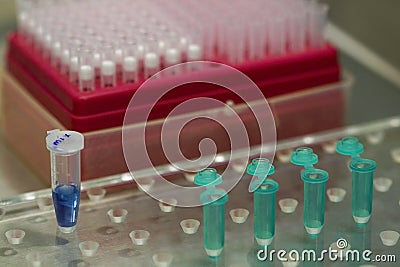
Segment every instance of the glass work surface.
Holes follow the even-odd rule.
[[[251,176],[244,175],[241,181],[229,194],[229,200],[226,205],[226,213],[225,248],[220,258],[214,262],[209,260],[203,247],[202,208],[176,208],[171,212],[162,212],[158,202],[136,189],[128,180],[126,174],[85,183],[83,189],[102,187],[108,190],[104,198],[97,201],[89,200],[83,192],[76,232],[69,234],[64,234],[58,231],[52,205],[37,197],[50,197],[50,190],[30,193],[3,201],[2,206],[6,213],[0,222],[0,262],[4,265],[23,266],[34,258],[38,263],[42,258],[42,266],[156,266],[153,261],[172,260],[171,266],[283,266],[275,254],[274,261],[260,261],[257,257],[258,249],[253,238],[253,195],[247,191]],[[277,194],[277,201],[286,198],[295,198],[299,203],[294,213],[283,213],[277,203],[276,210],[276,234],[270,249],[281,250],[314,250],[318,253],[336,243],[338,239],[344,239],[353,249],[359,251],[372,250],[371,259],[378,255],[400,259],[400,243],[390,247],[383,245],[380,236],[380,231],[393,230],[399,232],[400,211],[399,152],[393,149],[400,149],[400,116],[374,123],[352,127],[319,135],[312,135],[279,143],[275,163],[276,172],[271,177],[279,183],[280,188]],[[285,152],[304,145],[311,146],[320,158],[317,167],[328,171],[330,176],[326,186],[328,190],[332,188],[340,188],[345,190],[346,194],[341,202],[333,202],[326,196],[326,211],[324,228],[318,238],[308,238],[303,225],[303,183],[300,178],[300,168],[284,161]],[[377,183],[374,190],[374,198],[371,222],[364,228],[358,228],[353,221],[351,210],[351,174],[348,168],[348,158],[331,152],[333,143],[344,135],[357,135],[366,148],[363,157],[375,160],[378,166],[374,178],[385,177],[391,179],[392,184],[388,192],[380,192],[386,183]],[[366,262],[331,262],[327,254],[323,262],[301,262],[298,266],[360,266]],[[234,223],[229,215],[229,211],[237,208],[244,208],[251,211],[247,221],[241,224]],[[180,225],[181,221],[188,218],[202,222],[197,233],[190,235],[184,233]],[[133,230],[147,230],[151,235],[145,245],[134,244],[129,235]],[[91,257],[82,255],[79,246],[82,241],[96,241],[99,245],[97,252]],[[4,234],[11,229],[19,229],[24,231],[25,235],[21,244],[10,244]],[[181,185],[191,186],[182,173],[169,173],[160,169],[162,173],[179,177],[175,182]],[[86,254],[95,248],[95,243],[81,244]],[[398,262],[386,263],[371,263],[376,266],[398,266]],[[241,174],[240,166],[229,171],[233,177]],[[114,220],[118,216],[126,214],[125,220]],[[340,200],[339,193],[332,201]],[[124,184],[116,190],[116,185]],[[256,147],[253,154],[257,154]]]

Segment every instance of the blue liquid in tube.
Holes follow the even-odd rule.
[[[68,185],[60,185],[55,188],[52,193],[53,201],[55,209],[58,225],[62,227],[72,227],[76,225],[78,216],[80,197],[80,189],[75,185],[72,184]]]

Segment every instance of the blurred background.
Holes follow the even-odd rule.
[[[322,0],[330,6],[329,17],[330,21],[380,55],[387,61],[395,66],[400,67],[400,53],[397,51],[400,46],[400,35],[397,30],[400,28],[400,20],[397,13],[400,9],[400,2],[396,0],[387,0],[383,1],[369,0],[354,0],[350,1],[344,0]],[[0,47],[4,49],[4,44],[6,35],[9,31],[16,28],[15,15],[15,0],[2,0],[0,4]]]
[[[400,46],[400,20],[398,14],[400,7],[400,1],[394,0],[377,1],[373,0],[323,0],[330,6],[329,15],[329,25],[327,31],[328,39],[340,49],[340,61],[344,70],[352,74],[355,81],[351,91],[351,95],[346,117],[346,123],[350,125],[384,118],[400,114],[400,54],[397,50]],[[0,196],[5,197],[19,193],[34,190],[45,187],[44,183],[33,175],[5,143],[0,137],[0,178],[4,181],[4,185],[0,189]],[[4,64],[3,56],[5,48],[7,33],[16,29],[15,12],[15,2],[11,0],[1,0],[0,7],[0,53],[1,57],[0,66]]]

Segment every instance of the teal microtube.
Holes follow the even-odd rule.
[[[317,237],[320,232],[321,232],[324,225],[325,207],[325,198],[326,182],[330,175],[324,170],[314,168],[313,165],[318,162],[318,157],[311,148],[305,147],[299,147],[291,156],[291,162],[296,165],[303,166],[305,168],[301,173],[301,178],[304,183],[304,225],[306,230],[310,237]]]
[[[279,184],[275,181],[271,179],[267,179],[268,175],[272,175],[274,172],[274,166],[270,163],[268,159],[262,158],[256,158],[247,166],[247,173],[256,177],[253,181],[250,187],[254,193],[254,235],[258,245],[264,247],[271,244],[275,235],[275,217],[276,197],[276,193],[279,188]]]
[[[197,174],[194,181],[196,185],[205,186],[205,191],[201,194],[200,198],[203,205],[203,223],[204,247],[209,258],[215,260],[220,256],[224,248],[225,234],[225,205],[228,200],[227,194],[224,190],[215,188],[215,186],[222,183],[222,177],[212,168],[206,168]]]
[[[377,166],[376,162],[372,160],[363,158],[360,157],[364,150],[363,146],[356,137],[350,136],[345,136],[337,143],[336,151],[340,154],[348,156],[351,156],[352,160],[349,165],[352,172],[352,213],[354,221],[358,226],[363,227],[369,222],[372,213],[373,193],[373,187],[374,171],[376,170]]]

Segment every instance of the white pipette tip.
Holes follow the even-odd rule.
[[[188,56],[188,61],[196,61],[201,59],[201,47],[199,45],[195,44],[190,44],[188,47],[188,51],[187,58]]]
[[[131,71],[129,72],[137,71],[138,65],[136,58],[131,56],[127,56],[129,57],[125,57],[123,61],[123,67],[124,71]]]
[[[111,76],[115,75],[116,70],[116,66],[114,62],[110,60],[106,60],[101,63],[101,74],[105,76]]]
[[[94,78],[94,71],[92,67],[88,65],[81,65],[79,69],[79,78],[86,81],[91,80]]]
[[[177,49],[173,48],[169,48],[171,49],[167,49],[165,59],[167,64],[172,65],[172,64],[176,64],[180,62],[180,55]]]
[[[150,68],[155,68],[159,67],[159,57],[155,54],[157,53],[150,52],[148,53],[146,53],[144,62],[145,66],[145,67]]]

